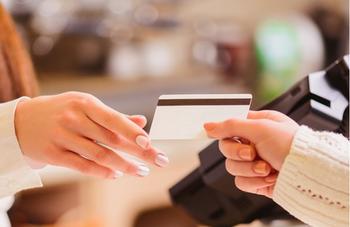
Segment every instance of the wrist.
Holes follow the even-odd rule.
[[[281,153],[281,162],[279,168],[276,170],[280,171],[286,159],[290,153],[295,139],[296,134],[300,127],[296,122],[295,124],[293,124],[289,125],[288,129],[285,136],[287,139],[285,143],[287,145],[283,148],[285,149],[280,149],[284,151],[282,152]]]
[[[24,118],[23,116],[25,111],[23,109],[27,102],[31,100],[30,98],[26,97],[21,97],[18,101],[15,108],[14,117],[14,125],[16,137],[17,140],[21,151],[25,158],[25,153],[23,150],[23,143],[22,129],[25,122]]]

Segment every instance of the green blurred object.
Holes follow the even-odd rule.
[[[258,92],[260,101],[264,103],[270,101],[292,85],[297,79],[298,71],[301,60],[301,55],[297,36],[297,32],[292,23],[280,20],[274,20],[270,19],[262,22],[257,28],[255,36],[255,48],[259,70],[259,85]]]

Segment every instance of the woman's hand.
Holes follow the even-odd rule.
[[[95,97],[89,94],[74,92],[70,92],[52,96],[43,96],[28,100],[21,100],[18,104],[15,114],[15,127],[18,140],[22,151],[24,155],[37,162],[53,165],[66,167],[92,176],[111,179],[120,177],[124,173],[136,176],[148,176],[149,170],[146,166],[124,158],[111,150],[99,144],[101,143],[117,150],[125,152],[154,165],[162,167],[166,166],[168,162],[166,155],[151,146],[147,133],[142,129],[146,124],[146,118],[142,116],[127,116],[116,111],[108,107]]]
[[[219,143],[219,148],[226,158],[226,167],[229,173],[236,176],[235,181],[237,187],[244,191],[263,195],[271,197],[276,179],[285,159],[288,154],[295,134],[300,125],[287,116],[277,111],[267,111],[250,111],[247,119],[230,119],[222,122],[212,123],[206,123],[204,127],[210,137],[221,139]],[[244,143],[238,143],[235,139],[231,139],[238,136]]]

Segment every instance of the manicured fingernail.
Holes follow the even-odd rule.
[[[163,167],[167,166],[169,162],[169,160],[166,156],[159,154],[161,155],[157,155],[155,159],[155,163],[160,166]]]
[[[122,177],[123,175],[123,173],[119,171],[116,171],[114,177],[116,179],[118,179]]]
[[[255,164],[253,168],[255,172],[261,174],[265,174],[266,172],[266,168],[267,166],[265,162],[261,161],[262,162],[258,162],[256,165]]]
[[[141,176],[145,176],[149,175],[150,171],[148,167],[143,165],[141,165],[138,167],[137,174]]]
[[[210,131],[214,130],[217,124],[218,123],[210,122],[209,123],[205,123],[204,126],[205,130]]]
[[[136,140],[135,140],[138,145],[144,149],[147,147],[149,140],[148,138],[142,135],[140,135],[136,137]]]
[[[278,174],[273,174],[271,175],[270,175],[264,178],[267,183],[271,183],[276,182],[277,178],[278,178]]]
[[[240,149],[239,154],[240,158],[244,160],[252,160],[252,154],[250,149],[246,148],[241,150]]]

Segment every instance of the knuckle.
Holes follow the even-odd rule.
[[[120,117],[116,112],[108,112],[110,113],[106,113],[104,117],[104,121],[106,125],[110,125],[117,121]]]
[[[89,161],[85,161],[81,163],[78,167],[79,171],[84,174],[89,175],[91,175],[93,172],[93,165],[88,162]]]
[[[68,105],[73,109],[77,109],[85,107],[89,105],[92,99],[92,95],[83,93],[79,93],[75,92],[77,93],[72,93],[70,97]]]
[[[225,122],[225,126],[226,125],[230,127],[234,125],[235,123],[235,119],[231,118],[229,120],[228,118]]]
[[[134,166],[132,163],[128,162],[127,164],[126,162],[125,169],[125,173],[131,174],[132,172],[133,174]]]
[[[146,160],[150,159],[152,154],[153,153],[149,151],[152,149],[145,149],[147,150],[143,150],[141,154],[141,159]]]
[[[65,111],[65,112],[61,114],[58,120],[61,124],[62,125],[70,125],[78,120],[77,116],[72,112],[70,111]]]
[[[112,132],[111,131],[108,137],[108,141],[112,144],[116,144],[114,145],[119,144],[123,141],[121,140],[123,140],[121,136]]]
[[[108,152],[104,149],[100,149],[102,150],[99,150],[96,154],[94,158],[97,163],[106,163],[110,160],[110,156],[109,152]]]

